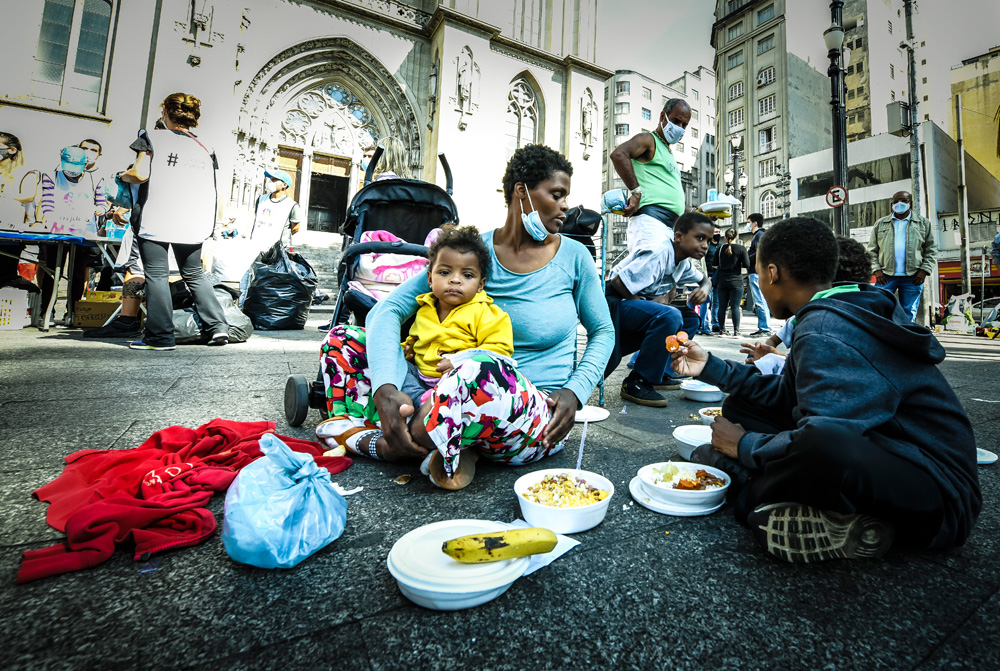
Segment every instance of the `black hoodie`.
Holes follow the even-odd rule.
[[[936,366],[945,358],[945,350],[928,329],[911,323],[893,296],[881,289],[861,284],[858,292],[840,293],[811,301],[798,311],[790,352],[782,375],[760,375],[754,367],[710,357],[700,377],[796,425],[796,429],[774,435],[749,432],[739,440],[739,460],[746,466],[761,470],[768,461],[785,455],[791,440],[807,426],[840,426],[869,437],[875,444],[923,469],[938,483],[945,503],[943,523],[929,547],[942,549],[962,544],[968,536],[983,505],[978,480],[975,443],[971,424],[958,398]]]

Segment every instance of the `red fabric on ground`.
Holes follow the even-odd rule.
[[[116,544],[132,540],[135,544],[135,559],[170,548],[197,544],[216,530],[216,518],[204,507],[216,491],[226,490],[239,470],[260,456],[259,439],[265,433],[274,433],[274,422],[247,423],[216,419],[196,429],[174,426],[155,433],[138,448],[123,450],[81,450],[66,457],[67,466],[59,477],[33,492],[40,500],[51,502],[46,521],[68,535],[66,541],[52,547],[26,552],[16,582],[20,583],[96,565],[110,558]],[[342,472],[353,463],[346,457],[322,457],[325,448],[316,442],[278,435],[293,450],[313,455],[318,465],[326,468],[332,474]]]

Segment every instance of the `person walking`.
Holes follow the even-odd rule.
[[[143,339],[132,342],[130,348],[141,350],[173,350],[175,346],[168,274],[168,250],[173,250],[181,274],[193,296],[196,310],[209,337],[208,345],[224,345],[228,343],[228,325],[211,283],[201,266],[202,243],[213,233],[217,203],[215,172],[218,167],[216,156],[190,130],[197,126],[201,113],[201,102],[196,96],[175,92],[163,100],[160,113],[166,129],[140,132],[139,137],[130,147],[138,154],[132,168],[120,174],[122,181],[145,185],[139,191],[139,209],[132,212],[133,225],[138,227],[139,252],[146,276],[147,314]]]
[[[924,283],[936,264],[938,250],[932,224],[928,219],[912,213],[912,195],[901,190],[893,195],[891,203],[892,214],[878,219],[874,224],[869,244],[876,284],[891,293],[898,294],[898,301],[913,322],[915,320]]]
[[[749,288],[754,301],[757,320],[758,331],[750,334],[750,337],[765,337],[771,335],[769,321],[770,315],[766,300],[760,288],[759,279],[756,268],[756,258],[757,248],[764,234],[763,217],[761,213],[753,213],[748,216],[747,228],[752,237],[748,252],[749,267],[748,272]]]
[[[736,242],[737,234],[736,229],[730,228],[725,232],[726,244],[720,246],[717,255],[717,280],[716,285],[718,296],[719,308],[717,326],[719,335],[731,335],[725,329],[726,309],[730,309],[733,325],[732,335],[739,337],[741,312],[740,305],[743,295],[743,287],[742,270],[751,268],[747,250],[743,245]]]

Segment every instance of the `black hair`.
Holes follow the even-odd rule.
[[[839,250],[837,241],[829,225],[810,217],[795,217],[780,221],[774,225],[763,235],[757,248],[757,257],[762,265],[773,264],[781,268],[797,281],[808,284],[831,284],[838,268]]]
[[[683,234],[688,232],[693,229],[696,225],[703,224],[707,224],[714,227],[712,220],[704,214],[692,211],[693,212],[687,212],[680,216],[676,221],[673,228],[674,232]]]
[[[836,236],[839,249],[839,260],[834,282],[868,283],[873,273],[871,257],[863,244],[853,238],[841,236]]]
[[[757,223],[759,228],[763,229],[764,218],[763,218],[762,214],[758,213],[752,213],[748,216],[748,220]]]
[[[690,106],[685,99],[677,98],[671,98],[666,101],[663,108],[663,112],[667,115],[671,113],[675,106],[682,104],[690,108]]]
[[[474,253],[477,258],[482,278],[486,280],[489,276],[491,261],[489,251],[478,230],[475,226],[469,225],[458,227],[453,224],[445,224],[440,235],[430,248],[428,254],[428,270],[432,269],[440,251],[446,247],[462,253]]]
[[[568,176],[572,176],[573,170],[571,163],[560,153],[544,145],[535,144],[522,147],[515,151],[507,164],[503,180],[504,195],[506,204],[510,206],[514,188],[517,183],[524,183],[529,190],[535,188],[539,183],[548,179],[556,172],[565,172]]]
[[[97,146],[99,154],[103,154],[103,148],[100,142],[94,139],[89,138],[83,140],[77,145],[79,148],[83,148],[82,145],[86,143],[92,144]]]

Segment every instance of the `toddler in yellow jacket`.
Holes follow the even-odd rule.
[[[509,358],[513,352],[513,333],[510,319],[483,290],[490,266],[490,254],[475,226],[460,227],[446,227],[429,251],[428,278],[431,292],[417,296],[418,309],[408,337],[402,344],[406,357],[417,368],[408,375],[403,390],[410,394],[416,406],[427,397],[425,389],[415,397],[414,371],[424,389],[433,387],[441,376],[454,367],[447,355],[481,348]]]

